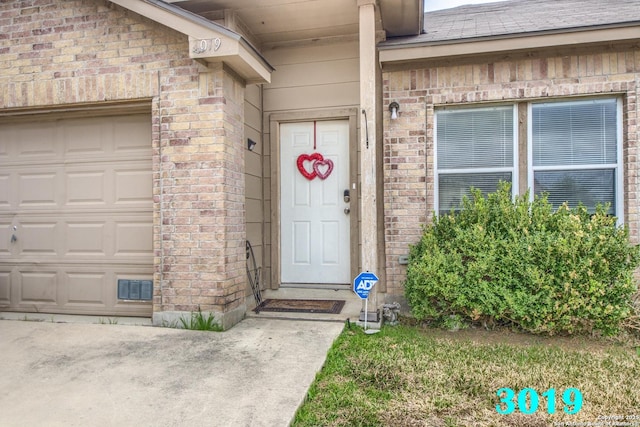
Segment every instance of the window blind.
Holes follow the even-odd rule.
[[[501,107],[441,110],[437,112],[437,155],[438,169],[457,169],[503,167],[512,167],[514,160],[514,135],[513,106],[500,106]]]
[[[533,166],[612,164],[617,162],[617,129],[616,116],[617,104],[616,99],[596,100],[533,104],[532,109],[533,159]]]
[[[439,175],[438,183],[439,213],[442,214],[452,210],[458,210],[462,205],[462,200],[464,196],[469,196],[471,187],[480,189],[484,195],[496,191],[498,187],[499,181],[512,181],[512,172],[494,172],[492,173],[459,173],[443,174]]]
[[[556,210],[563,202],[567,201],[570,208],[576,207],[580,203],[586,206],[591,213],[595,212],[596,204],[610,203],[609,213],[613,215],[616,211],[615,182],[615,169],[606,169],[602,170],[554,171],[539,171],[534,173],[534,192],[538,195],[548,192],[548,200]]]
[[[581,202],[593,213],[597,204],[611,203],[610,213],[616,215],[618,159],[617,100],[613,98],[602,99],[582,100],[532,104],[531,132],[532,136],[533,194],[547,193],[549,202],[556,208],[566,201],[573,208]]]

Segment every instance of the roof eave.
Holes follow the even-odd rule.
[[[531,33],[509,34],[494,36],[463,39],[421,42],[412,42],[410,38],[405,41],[392,41],[384,42],[379,45],[381,63],[386,64],[445,58],[498,53],[509,51],[537,49],[556,47],[568,47],[589,44],[636,40],[640,40],[640,22],[632,22],[622,25],[563,29]]]
[[[222,63],[226,64],[248,83],[269,83],[274,69],[252,44],[237,33],[195,14],[173,5],[157,0],[110,0],[111,2],[150,19],[189,37],[189,57],[211,63]]]

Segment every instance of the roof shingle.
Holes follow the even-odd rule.
[[[603,26],[620,25],[627,23],[640,22],[640,0],[511,0],[509,1],[463,6],[425,13],[425,32],[419,36],[391,39],[382,44],[389,45],[438,42],[442,42],[474,38],[503,36],[550,31],[563,31]]]

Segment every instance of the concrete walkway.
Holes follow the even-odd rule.
[[[316,374],[323,365],[328,349],[343,328],[343,323],[247,318],[227,332],[217,333],[112,324],[82,324],[0,320],[0,426],[10,426],[288,426]]]

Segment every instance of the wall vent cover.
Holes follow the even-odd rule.
[[[153,281],[149,280],[118,279],[117,285],[118,287],[118,299],[123,300],[150,301],[152,298]]]

